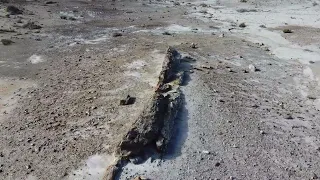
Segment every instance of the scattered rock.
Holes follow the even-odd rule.
[[[11,15],[16,15],[21,14],[24,12],[18,8],[14,6],[11,5],[7,7],[6,11]]]
[[[31,30],[37,29],[41,29],[43,27],[39,25],[38,25],[33,22],[29,22],[21,27],[26,28],[27,28]]]
[[[134,180],[147,180],[149,179],[143,176],[139,176],[133,179]]]
[[[239,27],[244,28],[246,27],[246,24],[245,23],[241,23],[239,26]]]
[[[313,96],[309,95],[306,97],[311,100],[316,100],[317,98]]]
[[[255,65],[250,64],[249,67],[248,67],[251,72],[255,72],[260,71],[259,69],[254,66]]]
[[[131,97],[129,94],[126,99],[122,100],[120,100],[120,105],[130,105],[135,103],[136,98],[135,97]]]
[[[232,147],[235,148],[239,148],[239,145],[238,147],[235,143]]]
[[[48,5],[51,4],[56,4],[58,2],[52,1],[48,1],[44,3]]]
[[[179,6],[181,4],[178,2],[174,2],[175,7],[176,6]]]
[[[192,43],[191,46],[191,48],[196,49],[197,47],[195,43]]]
[[[283,118],[287,119],[291,119],[289,120],[294,119],[292,115],[291,114],[288,114]]]
[[[218,162],[214,164],[216,165],[214,166],[218,167],[222,164],[219,162]]]
[[[262,134],[267,134],[265,132],[261,130],[260,133],[260,134],[264,135]]]
[[[213,69],[213,67],[211,66],[205,65],[201,65],[201,68],[208,69]]]
[[[169,84],[165,84],[157,89],[159,90],[157,91],[162,92],[167,92],[171,90],[172,90],[172,86]]]
[[[210,152],[206,150],[202,151],[203,154],[210,154]]]
[[[76,19],[76,18],[72,16],[64,14],[61,14],[60,17],[61,19],[75,21]]]
[[[311,5],[316,6],[319,4],[317,2],[312,2],[314,3]]]
[[[248,12],[257,12],[257,10],[255,9],[248,9],[240,8],[242,9],[238,9],[237,12],[241,13]]]
[[[204,3],[201,3],[200,6],[203,7],[208,7],[208,5]]]
[[[293,31],[289,29],[285,29],[284,28],[283,33],[293,33]]]
[[[118,37],[122,36],[122,33],[116,32],[112,34],[112,37]]]
[[[220,34],[222,35],[220,35],[218,36],[222,38],[226,36],[224,34]]]
[[[258,27],[265,28],[267,27],[265,25],[261,25]]]
[[[165,35],[172,35],[172,34],[166,31],[161,34]]]
[[[267,47],[264,47],[264,50],[268,52],[271,50]]]
[[[310,64],[314,64],[316,62],[314,61],[309,61]]]
[[[318,177],[314,172],[313,175],[311,178],[312,179],[318,179]]]
[[[17,31],[10,29],[0,29],[0,33],[13,33]]]
[[[8,39],[2,39],[1,41],[3,45],[7,46],[8,45],[12,45],[10,44],[14,43],[12,40]]]

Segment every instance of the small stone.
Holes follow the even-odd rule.
[[[135,97],[131,97],[129,94],[126,99],[120,100],[120,105],[130,105],[135,103],[136,98]]]
[[[172,35],[172,34],[166,31],[161,34],[165,35]]]
[[[213,67],[211,66],[206,65],[202,65],[201,68],[208,69],[213,69]]]
[[[221,165],[220,162],[218,162],[214,164],[216,165],[214,166],[219,167]]]
[[[254,66],[255,65],[250,64],[249,67],[248,67],[251,72],[255,72],[260,71],[259,69]]]
[[[264,50],[268,52],[271,50],[267,47],[264,47]]]
[[[265,28],[267,27],[265,25],[261,25],[258,27]]]
[[[210,154],[210,152],[206,150],[202,151],[203,154]]]
[[[260,133],[260,134],[264,135],[262,134],[267,134],[265,132],[261,130]]]
[[[293,33],[293,31],[289,29],[284,29],[283,32],[286,33]]]
[[[196,49],[197,47],[195,43],[192,43],[191,46],[191,48]]]
[[[15,42],[11,41],[13,40],[7,39],[1,39],[1,43],[6,46],[10,45]]]
[[[246,27],[246,24],[245,23],[241,23],[239,26],[239,27],[244,28]]]
[[[309,95],[308,94],[307,98],[312,100],[316,100],[317,98],[313,96]]]
[[[175,7],[176,6],[179,6],[181,4],[178,2],[174,2]]]
[[[291,114],[288,114],[283,118],[287,119],[291,119],[289,120],[294,119],[292,115]]]
[[[43,27],[39,25],[38,25],[33,22],[29,22],[21,27],[26,28],[27,28],[31,30],[37,29],[41,29]]]
[[[311,178],[312,179],[318,179],[318,177],[314,172],[313,175]]]
[[[200,6],[203,7],[208,7],[208,5],[204,3],[201,3]]]
[[[171,90],[172,90],[172,86],[169,84],[165,84],[161,86],[156,90],[162,92],[167,92]]]
[[[27,165],[26,167],[27,169],[31,169],[31,165]]]
[[[49,1],[45,2],[45,4],[56,4],[58,2],[52,1]]]
[[[116,32],[112,34],[112,37],[118,37],[122,36],[122,34],[118,32]]]

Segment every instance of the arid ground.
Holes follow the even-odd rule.
[[[303,0],[210,0],[166,1],[156,0],[142,1],[125,0],[121,1],[87,0],[0,0],[0,179],[7,180],[97,180],[102,179],[108,166],[114,162],[116,148],[137,118],[157,87],[158,79],[167,48],[172,47],[178,51],[184,73],[182,88],[183,101],[175,122],[172,139],[164,153],[147,152],[130,160],[121,167],[116,179],[152,179],[156,180],[197,179],[239,179],[248,180],[259,179],[304,180],[320,178],[320,93],[319,89],[320,67],[320,2]],[[134,104],[121,106],[120,102],[129,95],[135,98]]]

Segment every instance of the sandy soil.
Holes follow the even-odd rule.
[[[137,165],[129,163],[119,175],[119,179],[130,179],[140,175],[153,179],[313,179],[320,175],[319,154],[319,134],[320,126],[318,116],[320,108],[319,93],[319,31],[320,25],[318,14],[320,6],[310,1],[253,1],[241,2],[237,0],[187,1],[76,1],[58,0],[53,2],[45,1],[0,1],[0,39],[9,39],[15,42],[10,45],[0,45],[0,179],[101,179],[106,168],[113,160],[114,149],[142,109],[155,87],[166,48],[173,45],[184,57],[190,57],[197,60],[185,62],[187,75],[183,89],[185,104],[176,123],[176,134],[166,155],[160,159],[157,155],[147,156],[144,163]],[[128,106],[120,106],[119,101],[128,95],[137,97],[135,104]],[[22,10],[22,14],[7,15],[7,5],[14,5]],[[284,33],[283,29],[290,29],[294,33]],[[243,22],[247,27],[238,27]]]

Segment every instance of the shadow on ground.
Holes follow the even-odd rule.
[[[182,85],[182,104],[175,121],[174,127],[172,131],[173,132],[172,137],[168,145],[167,150],[163,156],[162,159],[166,160],[170,160],[174,159],[182,154],[181,151],[184,144],[187,138],[188,134],[188,127],[189,113],[187,108],[186,107],[186,103],[185,96],[183,92],[183,86],[187,86],[190,81],[192,80],[190,76],[191,63],[195,61],[195,60],[189,57],[181,57],[181,65],[179,69],[184,71],[185,73]]]

